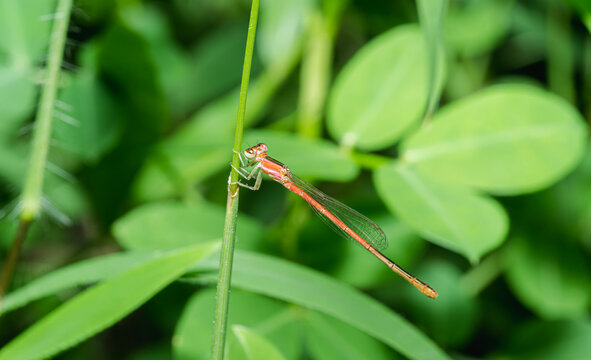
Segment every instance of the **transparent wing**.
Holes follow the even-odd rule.
[[[378,250],[385,250],[388,244],[386,236],[380,227],[371,220],[353,209],[327,195],[304,180],[299,178],[291,173],[292,182],[298,186],[356,233]],[[324,222],[336,232],[347,239],[356,243],[358,242],[335,224],[313,206],[312,208]]]

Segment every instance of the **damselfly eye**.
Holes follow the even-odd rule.
[[[255,157],[255,153],[253,149],[251,148],[244,150],[245,155],[247,158],[251,158]]]

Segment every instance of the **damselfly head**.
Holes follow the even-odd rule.
[[[245,156],[250,159],[254,158],[261,154],[266,153],[268,149],[267,145],[262,143],[260,143],[255,146],[247,149],[244,152]]]

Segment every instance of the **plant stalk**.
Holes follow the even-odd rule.
[[[0,304],[4,296],[7,291],[13,276],[14,270],[16,266],[19,254],[25,239],[30,223],[29,221],[25,221],[21,219],[19,223],[18,229],[14,239],[3,270],[0,280]]]
[[[7,291],[11,281],[18,258],[30,224],[39,213],[41,209],[42,192],[45,169],[51,136],[53,112],[58,86],[60,73],[72,5],[72,0],[59,0],[57,6],[52,29],[49,40],[47,68],[47,78],[41,90],[41,95],[33,132],[32,147],[30,160],[24,187],[20,203],[20,220],[18,230],[13,241],[9,255],[3,269],[0,284],[0,300]]]
[[[231,170],[228,191],[225,223],[220,258],[220,264],[216,295],[216,306],[214,316],[214,322],[212,346],[211,359],[222,360],[224,355],[227,326],[231,277],[235,240],[236,225],[238,208],[238,194],[239,188],[236,183],[239,179],[239,175],[236,171]],[[240,161],[236,152],[240,152],[241,148],[247,96],[258,16],[259,0],[253,0],[252,3],[246,45],[237,116],[233,159],[231,164],[235,167],[240,167]]]
[[[51,135],[53,112],[58,86],[58,82],[63,55],[72,4],[72,0],[59,0],[49,44],[47,68],[47,78],[41,92],[41,97],[34,128],[32,150],[28,171],[22,196],[21,210],[20,217],[25,221],[31,221],[39,214],[41,207],[42,190],[45,170]]]

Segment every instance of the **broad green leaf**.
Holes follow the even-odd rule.
[[[235,287],[253,291],[319,311],[336,318],[387,344],[406,356],[412,358],[447,359],[448,357],[433,343],[409,323],[374,300],[348,286],[317,272],[270,257],[237,250],[233,283]],[[193,359],[200,354],[209,354],[211,337],[193,336],[210,331],[214,301],[214,289],[201,293],[196,296],[209,304],[205,308],[201,305],[190,306],[184,313],[174,338],[175,353],[182,359]],[[134,261],[143,262],[142,255],[131,255],[131,259],[124,257],[113,262],[96,260],[98,264],[76,265],[64,270],[57,275],[38,280],[38,283],[30,286],[39,290],[38,294],[20,295],[16,292],[7,296],[6,301],[12,303],[11,307],[23,305],[19,297],[27,297],[26,302],[71,286],[87,284],[106,277],[113,276],[109,271],[99,271],[112,263],[115,273],[120,265],[123,271],[128,260],[131,267]],[[296,316],[291,311],[283,310],[279,303],[275,305],[267,300],[265,306],[253,305],[252,301],[259,302],[264,300],[241,301],[237,291],[233,291],[233,303],[230,317],[236,316],[237,322],[248,326],[261,320],[259,314],[273,314],[274,307],[279,312],[274,315],[281,319]],[[279,331],[274,327],[270,329],[269,339],[277,335],[278,346],[289,359],[298,358],[296,354],[300,346],[292,341],[298,338],[293,330],[286,329],[291,335]],[[194,271],[216,271],[219,261],[213,258],[208,258],[194,266]],[[126,294],[136,287],[136,280],[130,280],[131,283],[124,282],[125,289],[112,292]],[[160,253],[155,260],[143,263],[131,272],[154,263],[164,254]],[[289,322],[270,322],[278,326],[289,326]],[[215,277],[211,276],[205,280],[215,282]],[[83,275],[96,270],[93,275]],[[75,272],[80,272],[82,276],[78,278]],[[423,296],[414,291],[415,297]],[[193,343],[200,339],[204,342]],[[100,304],[105,306],[114,304]],[[106,286],[107,282],[100,286]]]
[[[236,89],[215,102],[206,106],[192,117],[186,125],[182,127],[170,137],[158,145],[141,170],[136,182],[134,190],[137,199],[144,201],[167,198],[184,193],[187,188],[221,170],[227,168],[232,156],[231,152],[235,127],[235,121],[238,104],[239,91]],[[249,88],[245,127],[260,119],[264,109],[278,87],[288,76],[299,56],[296,52],[285,59],[271,65],[259,76],[255,80]]]
[[[10,143],[6,144],[0,143],[0,177],[3,182],[10,184],[18,188],[21,188],[23,183],[27,164],[23,162],[23,158],[26,158],[27,154],[24,148]]]
[[[167,285],[173,281],[197,261],[209,254],[216,248],[218,244],[201,244],[201,245],[164,253],[160,257],[136,267],[88,290],[75,297],[42,319],[6,345],[0,351],[0,360],[41,359],[54,355],[80,342],[110,326],[134,310]]]
[[[560,321],[546,322],[538,321],[528,324],[509,334],[506,338],[507,342],[501,351],[496,352],[491,358],[498,358],[532,360],[577,359],[586,359],[591,352],[591,323],[587,317],[571,321]]]
[[[306,21],[316,4],[316,0],[285,0],[281,1],[267,0],[263,0],[260,6],[260,15],[259,24],[257,32],[257,44],[255,47],[258,51],[261,58],[268,65],[281,60],[287,54],[291,53],[300,46],[306,31]]]
[[[350,241],[347,241],[339,268],[334,272],[334,276],[358,288],[372,288],[382,284],[387,280],[392,280],[392,271],[381,262],[358,245]],[[388,247],[382,253],[395,261],[396,263],[405,268],[412,264],[423,251],[427,243],[418,237],[417,233],[405,224],[388,215],[380,218],[371,218],[382,228],[388,239]],[[401,286],[406,286],[406,282],[401,279],[395,278]],[[358,270],[363,268],[363,272]]]
[[[591,301],[590,270],[585,256],[577,246],[562,239],[537,237],[535,242],[526,238],[516,238],[512,240],[507,252],[506,274],[508,282],[517,297],[522,303],[541,317],[549,320],[562,319],[574,319],[586,315]]]
[[[102,280],[110,278],[139,265],[156,258],[161,255],[151,252],[129,252],[125,253],[118,253],[85,260],[51,272],[6,295],[0,303],[0,315],[19,308],[26,305],[31,302],[77,286],[84,286]]]
[[[0,0],[0,53],[8,54],[9,62],[17,68],[26,69],[32,69],[34,64],[42,58],[46,49],[49,38],[51,24],[54,17],[59,15],[55,13],[55,2],[40,0],[23,0],[19,1],[5,0]]]
[[[15,135],[14,133],[26,118],[33,112],[35,103],[36,88],[27,72],[10,67],[6,67],[0,66],[0,100],[0,115],[2,119],[0,122],[0,140],[3,141]]]
[[[336,79],[328,104],[328,129],[331,136],[346,145],[366,150],[375,150],[384,148],[394,144],[409,127],[421,118],[427,105],[428,89],[428,58],[425,41],[420,29],[415,25],[406,25],[397,27],[381,35],[363,47],[345,67]]]
[[[143,37],[125,25],[122,20],[115,16],[98,40],[99,54],[97,61],[101,77],[109,82],[109,88],[117,94],[118,104],[124,107],[125,113],[122,124],[122,135],[116,146],[96,164],[84,168],[80,175],[84,180],[85,185],[93,199],[95,214],[105,223],[109,224],[115,220],[117,213],[114,209],[125,209],[133,182],[156,140],[160,138],[165,127],[170,118],[165,97],[155,71],[154,60],[151,55],[149,45]]]
[[[382,345],[372,338],[360,331],[334,318],[323,315],[312,311],[307,311],[305,318],[305,332],[307,339],[307,346],[313,359],[322,360],[326,360],[339,359],[344,360],[349,359],[353,360],[362,359],[391,359],[391,356],[387,353]]]
[[[207,135],[217,129],[203,129],[203,134],[194,133],[195,136],[182,136],[193,138],[186,140],[176,136],[156,146],[141,170],[134,185],[134,193],[136,198],[141,201],[148,201],[161,200],[185,193],[187,188],[229,166],[231,158],[232,143],[230,136],[225,136],[225,132],[215,134],[216,136]],[[225,118],[231,118],[229,112]]]
[[[143,34],[130,27],[121,17],[105,31],[98,44],[98,57],[97,62],[101,76],[109,80],[110,86],[116,89],[121,101],[127,102],[127,106],[131,111],[132,118],[126,118],[126,125],[131,128],[125,135],[131,140],[138,141],[143,145],[148,139],[152,140],[161,133],[168,118],[168,111],[162,87],[159,81],[158,74],[150,44]]]
[[[404,295],[407,301],[403,302],[409,309],[409,316],[411,321],[421,328],[443,347],[448,348],[460,348],[468,342],[474,335],[475,328],[478,324],[479,305],[476,299],[469,294],[462,281],[462,274],[458,268],[451,263],[441,261],[427,262],[411,272],[430,284],[440,295],[434,302],[427,298],[414,299],[413,289],[407,287],[404,291]]]
[[[229,351],[229,358],[233,360],[243,359],[248,360],[266,359],[271,360],[284,360],[286,359],[276,347],[267,339],[256,332],[244,326],[238,325],[233,325],[231,329],[233,336]]]
[[[73,75],[71,82],[59,94],[60,102],[62,107],[55,110],[57,120],[54,124],[53,137],[60,148],[72,152],[84,160],[94,162],[112,146],[120,134],[123,114],[122,109],[100,81],[96,66],[97,48],[91,45],[84,49],[81,58],[82,65],[80,71]]]
[[[493,47],[497,45],[510,30],[511,21],[511,13],[513,1],[477,0],[469,0],[462,2],[452,2],[453,6],[450,7],[446,21],[445,31],[446,39],[450,47],[456,52],[463,56],[476,56],[491,51]]]
[[[173,115],[184,114],[190,109],[190,103],[195,86],[188,89],[187,85],[192,81],[190,74],[192,68],[189,56],[175,43],[168,20],[162,11],[151,4],[141,4],[131,2],[119,7],[119,15],[122,22],[137,33],[145,42],[154,66],[154,72],[166,98],[168,107]]]
[[[448,249],[460,253],[465,256],[472,262],[476,262],[482,255],[496,247],[503,241],[507,230],[508,222],[505,212],[497,202],[490,198],[476,194],[466,189],[434,181],[415,172],[404,164],[394,164],[381,167],[374,173],[374,179],[378,193],[390,210],[430,241]]]
[[[190,96],[195,99],[191,103],[201,103],[225,92],[230,90],[239,83],[241,76],[245,42],[245,28],[246,24],[240,24],[236,26],[225,26],[201,40],[192,51],[192,62],[193,72],[190,79],[191,84],[187,84],[194,93]],[[252,65],[256,67],[256,63]]]
[[[358,167],[348,155],[331,142],[323,140],[300,137],[296,135],[287,133],[265,130],[255,130],[246,132],[243,143],[245,148],[248,146],[253,146],[259,143],[266,143],[269,148],[268,155],[287,165],[297,176],[304,177],[311,177],[316,179],[336,181],[347,181],[356,177],[359,171]]]
[[[236,251],[234,273],[232,280],[234,286],[306,307],[334,317],[381,341],[408,358],[417,359],[448,359],[447,355],[433,342],[409,322],[377,301],[349,286],[320,273],[286,261],[243,251]],[[424,296],[415,291],[417,297]],[[209,281],[216,281],[211,277]]]
[[[52,21],[55,10],[55,2],[40,0],[24,0],[20,1],[0,0],[0,136],[2,140],[14,135],[13,133],[18,127],[34,110],[36,91],[34,80],[38,62],[45,56]]]
[[[188,53],[184,51],[177,45],[165,15],[157,7],[134,4],[125,6],[121,14],[128,25],[132,27],[145,38],[149,45],[150,51],[155,63],[157,75],[165,93],[171,112],[176,116],[185,117],[188,112],[193,111],[196,107],[228,90],[239,83],[242,69],[242,64],[244,52],[246,23],[223,27],[205,35],[195,48]]]
[[[140,250],[152,250],[171,249],[221,238],[224,226],[225,214],[224,209],[215,205],[204,203],[190,204],[171,201],[167,202],[153,202],[136,208],[116,221],[113,226],[113,233],[119,242],[125,249]],[[244,249],[254,249],[260,241],[263,231],[262,226],[248,217],[242,216],[238,219],[237,246]]]
[[[572,106],[557,96],[531,86],[514,84],[493,86],[469,97],[446,106],[434,118],[432,126],[423,128],[403,143],[402,158],[420,173],[429,178],[471,186],[498,194],[514,194],[534,191],[550,185],[561,178],[578,164],[585,150],[586,132],[583,119]]]
[[[231,295],[228,328],[238,325],[248,327],[271,342],[273,346],[280,350],[286,358],[295,360],[301,358],[302,341],[298,313],[284,303],[280,302],[255,294],[242,291],[234,288]],[[190,299],[182,313],[174,333],[172,345],[175,359],[182,360],[208,359],[211,351],[211,335],[203,336],[203,334],[210,334],[212,330],[213,315],[215,308],[215,289],[211,288],[198,292]]]

